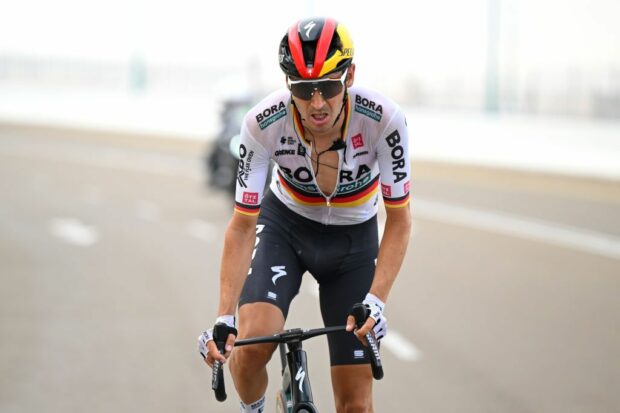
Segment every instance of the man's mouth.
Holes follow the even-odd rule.
[[[326,120],[328,116],[326,113],[321,113],[317,114],[312,114],[311,117],[317,122],[322,122]]]

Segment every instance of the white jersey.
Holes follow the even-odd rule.
[[[241,214],[258,215],[271,159],[275,161],[270,189],[288,208],[306,218],[328,225],[344,225],[362,223],[377,214],[380,192],[386,207],[402,207],[409,204],[410,166],[408,147],[408,132],[404,114],[396,104],[374,91],[354,86],[348,89],[349,96],[344,109],[343,148],[339,149],[338,181],[333,194],[323,194],[317,184],[310,158],[311,144],[305,140],[299,114],[292,104],[289,90],[285,89],[274,92],[249,111],[244,120],[241,131],[240,158],[236,192],[235,210]]]

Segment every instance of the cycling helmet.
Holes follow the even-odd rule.
[[[330,18],[308,18],[300,21],[292,25],[280,43],[279,54],[280,67],[287,76],[292,76],[304,79],[317,79],[331,73],[341,71],[350,66],[354,55],[354,48],[353,43],[345,26]]]

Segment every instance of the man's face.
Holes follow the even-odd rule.
[[[291,90],[295,104],[301,115],[303,126],[313,134],[317,135],[328,133],[333,129],[337,130],[339,125],[333,125],[342,107],[345,90],[344,84],[349,88],[353,83],[355,67],[351,65],[346,72],[346,77],[344,77],[345,72],[340,72],[332,74],[320,79],[313,85],[308,82],[297,82],[302,79],[293,78],[289,78],[288,85]],[[337,94],[333,95],[337,90]]]

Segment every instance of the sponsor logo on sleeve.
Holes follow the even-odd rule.
[[[258,203],[258,193],[256,192],[243,192],[243,196],[242,201],[244,204],[253,205],[257,205]]]
[[[247,181],[252,170],[252,161],[254,154],[253,150],[248,151],[245,145],[241,144],[239,149],[240,161],[239,159],[238,176],[237,180],[241,188],[247,188]]]
[[[404,185],[404,192],[407,193],[410,191],[410,181],[407,181]]]
[[[383,196],[387,197],[391,197],[392,192],[391,190],[391,186],[383,184],[381,184],[381,187]]]
[[[394,182],[397,183],[406,178],[408,174],[404,171],[405,167],[405,152],[403,147],[401,144],[401,138],[399,134],[398,130],[395,130],[386,137],[386,141],[388,145],[391,149],[390,153],[392,158],[392,169],[394,177]]]
[[[286,107],[283,101],[280,101],[278,105],[273,105],[270,107],[263,110],[263,111],[256,115],[256,119],[259,126],[261,130],[265,129],[272,124],[286,115]]]
[[[382,105],[378,104],[373,101],[363,97],[359,95],[356,95],[355,100],[355,111],[364,115],[380,123],[382,117],[383,111]]]

